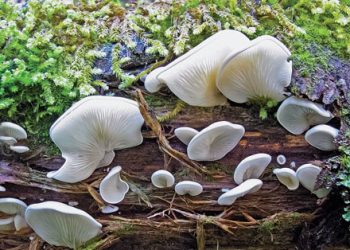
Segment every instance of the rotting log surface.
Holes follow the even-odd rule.
[[[27,161],[4,159],[0,160],[0,182],[5,184],[7,192],[0,192],[0,197],[17,197],[25,200],[27,204],[36,203],[45,200],[52,200],[64,202],[75,201],[79,203],[77,207],[83,209],[99,220],[104,226],[104,234],[94,249],[194,249],[235,247],[245,249],[249,247],[258,247],[262,249],[293,249],[296,245],[296,239],[304,223],[319,217],[317,198],[301,186],[297,191],[288,191],[271,173],[276,164],[275,158],[279,154],[284,154],[287,158],[287,164],[293,161],[299,166],[310,161],[327,159],[333,155],[321,152],[308,145],[303,136],[295,136],[288,133],[273,119],[262,121],[246,106],[236,106],[231,104],[224,107],[210,108],[205,109],[186,106],[174,120],[163,124],[165,134],[172,148],[184,153],[187,147],[173,136],[172,130],[177,127],[186,126],[201,129],[216,121],[224,120],[244,125],[246,132],[239,145],[220,161],[212,163],[208,162],[201,163],[210,174],[196,174],[178,161],[169,157],[161,151],[156,139],[148,130],[144,129],[144,134],[148,136],[139,147],[118,151],[111,166],[122,165],[124,172],[123,176],[131,185],[131,191],[119,205],[120,210],[114,217],[99,213],[96,192],[100,179],[106,174],[106,168],[97,170],[88,180],[78,184],[67,184],[45,178],[45,172],[59,168],[65,161],[59,157],[52,158],[36,157]],[[258,192],[239,199],[230,207],[217,205],[216,201],[222,192],[221,188],[234,188],[233,172],[236,165],[247,156],[261,152],[273,155],[273,160],[262,176],[264,184]],[[150,177],[153,172],[164,168],[176,174],[176,181],[187,180],[196,180],[204,186],[204,192],[196,197],[181,197],[174,195],[173,189],[155,189],[150,182]],[[39,239],[29,240],[29,233],[0,235],[0,249],[41,249],[45,244]],[[165,112],[166,108],[156,108],[155,113],[160,114]]]

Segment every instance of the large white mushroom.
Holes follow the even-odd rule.
[[[330,191],[330,189],[322,188],[315,190],[315,188],[317,180],[318,175],[320,174],[322,169],[319,167],[312,164],[304,164],[297,169],[296,173],[297,177],[302,185],[307,189],[317,196],[319,198],[323,198],[327,196]]]
[[[279,41],[275,38],[270,36],[264,35],[259,37],[242,47],[231,52],[225,59],[221,65],[220,71],[217,75],[217,87],[227,98],[237,103],[245,103],[251,99],[264,98],[280,101],[284,99],[284,88],[290,84],[292,71],[292,62],[287,60],[291,54],[289,50]]]
[[[296,172],[293,170],[289,168],[282,168],[278,169],[274,169],[273,172],[277,177],[280,182],[284,185],[290,190],[296,190],[299,186],[299,181],[296,175]]]
[[[305,140],[311,145],[323,151],[332,151],[337,149],[337,146],[335,142],[336,137],[338,136],[339,130],[330,126],[321,124],[323,125],[318,125],[308,130],[305,135]]]
[[[315,125],[325,123],[332,119],[333,115],[328,111],[323,108],[321,104],[318,104],[305,99],[303,99],[292,96],[285,100],[280,106],[277,112],[277,119],[282,126],[291,133],[297,135],[301,134],[308,129],[311,125]]]
[[[215,161],[221,159],[235,147],[243,136],[245,132],[245,130],[243,126],[225,121],[219,121],[221,122],[216,122],[207,127],[194,136],[188,145],[187,152],[190,159],[198,161]]]
[[[167,85],[170,90],[178,97],[185,102],[194,106],[213,106],[225,104],[226,98],[217,90],[216,83],[217,72],[224,59],[231,51],[241,47],[249,42],[249,39],[243,34],[239,32],[231,30],[224,30],[218,32],[201,43],[194,48],[171,63],[164,67],[158,68],[150,73],[145,80],[145,87],[150,92],[157,92],[163,85]]]
[[[257,179],[250,179],[245,181],[238,186],[223,194],[218,198],[218,204],[221,205],[231,205],[235,202],[237,198],[245,196],[246,194],[253,193],[259,190],[261,187],[263,183],[261,180]]]
[[[271,160],[271,156],[267,154],[263,153],[259,153],[247,157],[240,162],[236,168],[234,174],[234,181],[238,184],[240,184],[244,181],[248,179],[256,179],[260,177],[268,165],[270,164]]]
[[[37,234],[45,241],[52,245],[68,247],[75,249],[82,245],[89,240],[97,236],[101,231],[102,225],[84,211],[59,202],[51,201],[50,201],[29,205],[25,213],[25,218],[28,223],[35,232]]]
[[[141,128],[144,121],[136,102],[129,99],[118,97],[96,96],[91,96],[83,99],[76,103],[69,109],[54,123],[50,129],[50,136],[53,141],[60,149],[63,157],[66,161],[62,167],[56,171],[48,173],[48,177],[62,181],[72,183],[80,181],[89,177],[96,168],[105,166],[110,164],[114,157],[114,150],[118,150],[137,146],[142,143],[143,139],[141,132]]]
[[[26,211],[27,206],[24,202],[18,199],[14,198],[0,198],[0,212],[1,212],[9,216],[9,217],[2,219],[0,219],[0,230],[20,230],[23,228],[27,227],[27,225],[24,219],[25,209]]]
[[[129,189],[129,185],[124,181],[120,178],[120,173],[122,169],[120,166],[119,166],[112,168],[106,177],[104,177],[100,184],[100,193],[103,200],[111,204],[115,204],[121,202],[124,198]]]

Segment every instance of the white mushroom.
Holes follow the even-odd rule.
[[[195,136],[193,138],[188,145],[187,152],[190,159],[198,161],[214,161],[218,160],[222,158],[234,148],[239,142],[243,136],[245,131],[244,127],[240,125],[231,123],[226,121],[220,121],[212,124],[201,131]]]
[[[109,203],[114,204],[121,202],[124,198],[129,189],[129,186],[125,181],[121,180],[120,173],[122,169],[120,166],[118,166],[111,169],[107,176],[104,177],[100,184],[100,193],[103,200]]]
[[[4,186],[0,185],[0,192],[5,192],[6,190],[6,188]]]
[[[182,181],[175,185],[175,192],[179,195],[184,195],[188,194],[192,196],[196,196],[202,193],[203,189],[202,185],[196,182],[192,181]]]
[[[104,214],[108,214],[116,212],[119,210],[119,207],[112,205],[108,205],[104,206],[101,210],[102,213]]]
[[[242,160],[236,168],[234,174],[234,180],[237,184],[241,184],[244,181],[248,179],[256,179],[260,177],[264,171],[271,161],[271,156],[267,154],[263,153],[260,153],[249,156]]]
[[[293,170],[289,168],[283,168],[279,169],[274,169],[273,172],[277,177],[280,182],[284,185],[290,190],[296,190],[299,186],[299,181],[296,175],[296,172]]]
[[[280,155],[277,156],[276,160],[279,165],[284,165],[286,162],[287,161],[285,156],[280,154]]]
[[[330,126],[326,125],[317,125],[306,132],[305,136],[305,140],[311,145],[323,151],[332,151],[337,149],[337,146],[335,142],[336,137],[338,136],[339,130]]]
[[[238,186],[223,194],[218,198],[218,204],[221,205],[231,205],[235,202],[237,198],[245,196],[246,194],[253,193],[259,190],[263,184],[261,180],[257,179],[250,179],[245,181]]]
[[[18,199],[12,198],[0,198],[0,212],[4,213],[9,216],[9,218],[1,219],[0,220],[0,224],[4,226],[4,228],[3,229],[0,225],[0,230],[11,230],[16,229],[17,231],[23,228],[27,227],[27,225],[23,217],[27,206],[24,202]],[[10,225],[10,221],[12,221],[13,225]],[[13,229],[5,229],[11,227]]]
[[[158,68],[150,73],[147,77],[145,83],[146,89],[151,92],[157,92],[163,85],[167,85],[170,90],[178,97],[185,102],[194,106],[214,106],[226,103],[226,99],[218,90],[216,86],[216,80],[217,72],[225,57],[233,50],[241,47],[249,42],[249,39],[243,34],[239,32],[231,30],[224,30],[218,32],[201,43],[194,48],[171,63],[164,67]]]
[[[35,232],[37,234],[45,241],[52,245],[68,247],[76,249],[87,241],[97,236],[101,231],[102,225],[84,211],[59,202],[51,201],[45,201],[47,202],[29,205],[25,213],[25,219]]]
[[[15,144],[16,142],[17,144],[17,140],[15,138],[8,136],[0,136],[0,145],[3,144],[10,145],[10,146]]]
[[[322,198],[327,196],[330,191],[330,189],[322,188],[315,190],[315,186],[317,181],[317,178],[321,171],[321,168],[317,166],[310,164],[304,164],[297,169],[296,173],[297,177],[302,185],[307,189],[317,196],[318,198]]]
[[[175,129],[174,133],[179,140],[183,143],[187,145],[188,145],[193,138],[193,137],[199,133],[198,131],[192,128],[188,127],[180,127]]]
[[[17,153],[24,153],[29,151],[29,148],[25,146],[10,146],[10,149],[13,151]]]
[[[257,38],[241,48],[234,50],[224,60],[217,76],[217,87],[227,98],[237,103],[245,103],[251,99],[266,98],[280,101],[284,99],[284,88],[290,84],[292,71],[292,62],[287,60],[291,54],[289,50],[279,41],[275,38],[270,36],[265,35]]]
[[[20,126],[16,124],[9,122],[2,122],[0,125],[0,134],[1,136],[5,136],[12,137],[19,140],[28,138],[27,137],[27,134],[25,130]]]
[[[277,112],[277,119],[282,126],[291,133],[297,135],[301,134],[308,129],[311,125],[315,125],[325,123],[332,119],[333,115],[328,111],[323,108],[321,104],[314,103],[308,100],[299,98],[292,96],[285,100],[280,106]]]
[[[151,177],[151,181],[154,186],[158,188],[164,188],[173,186],[175,182],[175,178],[174,177],[169,171],[163,170],[159,170],[155,172],[154,172]]]
[[[88,178],[96,168],[105,166],[110,164],[114,157],[114,150],[118,150],[138,146],[143,140],[141,130],[144,121],[138,107],[137,103],[129,99],[119,97],[99,96],[91,96],[83,99],[76,103],[69,109],[54,123],[50,129],[50,136],[54,143],[59,147],[62,152],[62,157],[67,160],[59,170],[49,173],[47,177],[56,179],[65,182],[74,183]]]

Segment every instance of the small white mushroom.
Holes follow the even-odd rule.
[[[6,190],[6,188],[4,186],[0,185],[0,192],[5,192]]]
[[[179,195],[184,195],[188,194],[192,196],[196,196],[202,193],[203,189],[202,185],[196,182],[192,181],[182,181],[175,185],[175,192]]]
[[[104,206],[101,210],[102,213],[104,214],[108,214],[116,212],[119,210],[119,207],[112,205],[108,205]]]
[[[154,186],[158,188],[164,188],[173,186],[175,182],[175,178],[174,177],[169,171],[163,170],[159,170],[155,172],[154,172],[151,177],[151,181]]]
[[[187,145],[188,145],[193,138],[193,137],[199,133],[198,131],[192,128],[188,127],[180,127],[175,129],[174,133],[179,140],[183,143]]]
[[[287,60],[291,54],[289,50],[279,41],[275,38],[270,36],[264,35],[231,52],[224,60],[217,76],[217,88],[229,99],[237,103],[245,103],[251,99],[260,98],[270,98],[274,100],[280,101],[284,99],[284,88],[290,84],[292,72],[292,62]]]
[[[27,228],[28,226],[25,220],[24,215],[23,216],[18,214],[14,217],[14,225],[16,230],[18,231],[24,228]]]
[[[323,108],[321,104],[318,104],[305,99],[301,99],[293,96],[286,99],[280,106],[277,112],[277,119],[282,126],[291,133],[297,135],[301,134],[308,129],[311,125],[315,125],[325,123],[332,119],[333,115],[328,111]]]
[[[68,247],[76,249],[84,243],[100,234],[102,225],[96,221],[96,220],[84,211],[59,202],[51,201],[45,201],[47,202],[29,205],[25,213],[25,218],[27,222],[35,232],[38,235],[45,241],[52,245]]]
[[[263,183],[261,180],[257,179],[250,179],[245,181],[238,186],[223,194],[218,198],[218,204],[221,205],[231,205],[235,202],[237,198],[245,196],[246,194],[253,193],[259,190],[261,187]]]
[[[60,148],[63,157],[66,160],[64,164],[59,170],[48,173],[48,177],[62,181],[72,183],[78,182],[87,178],[91,175],[96,168],[111,164],[114,157],[114,150],[118,150],[137,146],[142,143],[143,139],[141,132],[141,128],[144,121],[136,102],[126,98],[105,96],[91,96],[83,99],[73,105],[50,127],[50,136],[54,143]]]
[[[240,32],[229,30],[223,30],[213,35],[195,47],[166,66],[156,69],[149,74],[145,81],[145,88],[151,92],[157,92],[164,84],[179,98],[190,105],[197,106],[204,106],[206,107],[220,105],[226,103],[226,99],[219,91],[216,86],[216,80],[217,72],[225,57],[233,50],[241,47],[249,42],[248,38]]]
[[[106,177],[104,177],[100,184],[100,193],[103,200],[109,203],[114,204],[121,202],[124,198],[129,189],[129,185],[124,181],[120,178],[120,173],[122,169],[120,166],[118,166],[111,169],[111,170]]]
[[[11,217],[0,219],[0,231],[11,231],[15,230],[14,222],[14,218],[13,216]]]
[[[234,174],[234,180],[237,184],[241,184],[244,181],[248,179],[256,179],[260,177],[264,171],[271,161],[271,156],[267,154],[263,153],[260,153],[249,156],[242,160],[236,168]]]
[[[284,185],[290,190],[296,190],[299,186],[299,181],[296,175],[296,172],[293,170],[289,168],[283,168],[279,169],[274,169],[273,172],[277,177],[280,182]]]
[[[305,136],[305,140],[311,145],[323,151],[332,151],[337,149],[337,146],[335,142],[336,137],[338,136],[339,130],[330,126],[326,125],[317,125],[306,132]]]
[[[244,127],[240,125],[231,123],[226,121],[220,121],[212,124],[201,131],[195,136],[193,138],[188,145],[187,152],[190,159],[198,161],[214,161],[218,160],[222,158],[234,148],[239,142],[243,136],[245,131]]]
[[[11,122],[2,122],[0,125],[0,134],[1,136],[5,136],[12,137],[19,140],[25,139],[27,138],[27,134],[25,130],[20,126]]]
[[[17,153],[24,153],[29,151],[29,148],[25,146],[10,146],[10,149],[13,151]]]
[[[287,161],[285,156],[280,154],[281,155],[278,155],[276,159],[278,164],[280,165],[284,165],[286,162]]]
[[[317,196],[318,198],[322,198],[327,196],[330,191],[330,189],[322,188],[315,190],[315,186],[317,181],[317,178],[321,171],[321,168],[317,166],[310,164],[304,164],[297,169],[296,173],[297,177],[302,185],[307,189]]]
[[[0,145],[3,144],[9,145],[11,146],[17,143],[17,140],[15,138],[8,136],[0,136]]]
[[[13,226],[12,224],[13,229],[19,230],[27,226],[23,217],[24,217],[25,211],[27,207],[27,205],[22,201],[18,199],[14,198],[0,198],[0,212],[4,213],[8,215],[12,218]],[[8,224],[10,220],[7,217],[5,222],[4,220],[4,223],[1,222],[0,224],[4,224],[7,228],[11,225]],[[7,229],[2,229],[0,226],[0,230],[9,230]]]

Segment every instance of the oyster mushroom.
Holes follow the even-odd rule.
[[[187,145],[188,145],[193,138],[193,137],[199,133],[198,131],[192,128],[188,127],[180,127],[175,129],[174,133],[179,140],[183,143]]]
[[[24,153],[29,151],[29,148],[25,146],[10,146],[10,149],[13,151],[17,153]]]
[[[322,188],[315,190],[315,188],[317,180],[318,175],[321,173],[321,168],[312,164],[304,164],[297,169],[296,173],[297,177],[302,185],[303,186],[318,197],[319,198],[323,198],[327,196],[330,191],[330,189]]]
[[[11,146],[17,143],[17,140],[15,138],[8,136],[0,136],[0,145],[3,144],[5,144]]]
[[[37,234],[45,241],[52,245],[68,247],[76,249],[84,243],[100,234],[102,225],[84,211],[59,202],[51,201],[47,201],[41,203],[29,205],[25,213],[25,218],[28,223],[35,232]]]
[[[163,170],[158,170],[152,174],[151,179],[153,185],[158,188],[164,188],[173,186],[175,182],[175,178],[174,177],[169,171]]]
[[[23,228],[27,227],[27,225],[24,219],[25,209],[26,211],[27,206],[24,202],[18,199],[14,198],[0,198],[0,212],[5,213],[3,214],[9,215],[9,217],[4,219],[0,219],[0,230],[20,230]]]
[[[241,184],[244,181],[248,179],[256,179],[260,177],[268,165],[270,164],[271,160],[271,156],[267,154],[263,153],[259,153],[247,157],[241,161],[234,171],[234,180],[237,184]]]
[[[267,98],[279,101],[285,99],[284,92],[284,88],[290,84],[292,71],[292,62],[287,60],[291,54],[289,50],[279,41],[275,38],[270,36],[264,35],[239,48],[234,50],[225,58],[217,75],[217,88],[229,99],[237,103],[244,103],[252,99],[263,98]]]
[[[225,121],[219,121],[221,122],[216,122],[207,127],[194,136],[188,145],[187,152],[190,159],[198,161],[213,161],[218,160],[222,158],[228,153],[237,145],[244,134],[245,130],[243,126]]]
[[[280,182],[284,185],[290,190],[296,190],[299,186],[299,181],[296,175],[296,172],[293,170],[289,168],[283,168],[279,169],[274,169],[273,172],[277,177]]]
[[[202,193],[203,189],[202,185],[196,182],[192,181],[182,181],[175,185],[175,192],[179,195],[184,195],[188,194],[192,196],[196,196]]]
[[[293,96],[286,99],[280,106],[277,112],[277,119],[282,126],[291,133],[297,135],[301,134],[308,129],[311,125],[315,125],[325,123],[332,119],[333,115],[328,111],[323,108],[321,104],[318,104],[305,99],[301,99]]]
[[[222,62],[228,53],[248,43],[249,39],[243,34],[239,32],[231,30],[222,30],[207,39],[185,54],[175,60],[171,63],[164,67],[158,68],[151,72],[147,77],[145,81],[145,88],[150,92],[157,92],[163,85],[167,85],[170,90],[179,98],[190,105],[206,107],[220,105],[226,103],[226,99],[218,90],[216,86],[216,80],[217,72]]]
[[[337,146],[335,142],[336,137],[338,136],[339,130],[330,126],[326,125],[318,125],[308,130],[305,135],[305,140],[311,145],[323,151],[332,151],[337,149]]]
[[[245,181],[238,186],[223,194],[218,198],[218,204],[221,205],[231,205],[235,202],[237,198],[245,196],[246,194],[253,193],[259,190],[261,187],[263,183],[261,180],[257,179],[250,179]]]
[[[0,135],[14,138],[18,140],[26,139],[27,138],[27,134],[25,130],[20,126],[11,122],[2,122],[0,125]]]
[[[143,140],[141,130],[144,121],[136,102],[129,99],[119,97],[97,96],[91,96],[83,99],[76,103],[69,109],[54,123],[50,129],[50,136],[53,141],[60,149],[62,153],[62,157],[66,160],[64,164],[59,170],[48,173],[48,177],[62,181],[72,183],[78,182],[87,178],[91,175],[96,168],[102,167],[110,164],[114,157],[114,150],[118,150],[138,146]]]
[[[124,198],[129,189],[129,185],[124,181],[120,179],[120,173],[122,169],[120,166],[117,166],[110,170],[110,171],[106,177],[101,181],[100,186],[100,193],[103,200],[111,204],[115,204],[121,202]]]

